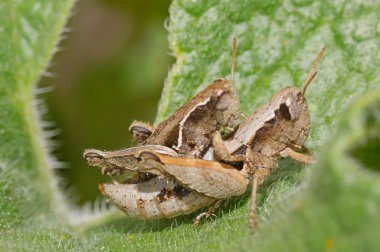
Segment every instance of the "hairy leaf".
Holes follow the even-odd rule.
[[[185,250],[200,251],[208,250],[229,251],[233,249],[276,251],[334,250],[373,251],[380,246],[377,237],[379,222],[379,159],[380,97],[379,90],[380,68],[378,25],[380,5],[374,1],[262,1],[258,0],[244,1],[197,1],[175,0],[170,9],[169,41],[177,61],[169,73],[156,120],[161,121],[217,77],[229,77],[233,34],[238,37],[236,80],[243,112],[250,113],[282,87],[293,85],[300,87],[317,53],[322,46],[327,46],[328,50],[320,65],[318,75],[306,93],[312,117],[312,129],[307,145],[317,153],[317,165],[304,167],[289,160],[280,161],[279,167],[261,187],[258,205],[258,231],[252,235],[248,228],[248,195],[229,201],[198,229],[191,227],[194,214],[174,219],[148,222],[129,219],[119,214],[76,227],[64,223],[68,218],[59,212],[62,203],[54,184],[42,137],[35,110],[36,101],[33,97],[33,85],[46,66],[73,1],[24,1],[0,3],[0,32],[3,38],[0,47],[0,142],[0,242],[4,250],[107,250],[154,251],[158,250],[181,251]]]

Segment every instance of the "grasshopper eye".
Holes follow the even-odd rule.
[[[289,96],[284,103],[280,104],[278,112],[285,120],[289,121],[293,121],[298,119],[300,114],[299,105],[296,98],[293,96]]]
[[[153,127],[145,123],[136,121],[132,123],[129,129],[130,133],[131,133],[133,138],[137,141],[141,143],[145,142],[147,138],[151,135],[153,131]]]
[[[279,110],[279,111],[283,118],[285,118],[287,120],[291,120],[292,118],[288,105],[287,107],[286,104],[281,104]]]
[[[135,139],[140,142],[142,142],[146,140],[152,133],[149,129],[138,126],[133,126],[135,127],[131,127],[130,131],[134,139]]]

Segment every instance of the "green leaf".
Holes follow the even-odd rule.
[[[0,151],[0,234],[0,244],[7,244],[10,240],[24,242],[24,237],[29,237],[29,241],[41,241],[37,238],[33,238],[31,231],[23,233],[20,229],[35,228],[43,228],[50,225],[59,223],[60,210],[63,203],[52,176],[51,161],[48,156],[47,143],[43,138],[41,126],[36,110],[38,101],[35,96],[38,91],[34,85],[46,67],[53,52],[59,36],[73,2],[72,0],[58,1],[15,1],[7,0],[0,3],[0,34],[1,38],[0,49]],[[18,245],[27,248],[26,243]]]
[[[360,1],[231,1],[195,1],[175,0],[171,5],[169,32],[171,46],[177,61],[169,73],[156,120],[165,118],[192,96],[218,77],[228,77],[233,35],[238,37],[236,81],[244,114],[250,113],[286,85],[300,86],[320,48],[325,45],[329,47],[319,67],[319,73],[306,94],[312,119],[312,129],[307,145],[319,155],[317,165],[304,167],[289,160],[280,161],[279,167],[261,187],[258,205],[258,230],[253,236],[247,227],[249,195],[226,202],[213,218],[208,219],[197,229],[192,228],[192,219],[195,214],[174,219],[148,222],[128,219],[120,214],[97,219],[78,227],[67,225],[68,214],[63,215],[64,203],[55,185],[36,110],[33,85],[45,69],[73,1],[8,1],[0,4],[0,32],[2,39],[0,46],[0,170],[0,245],[3,250],[114,250],[142,251],[158,250],[229,251],[233,249],[282,250],[300,251],[313,250],[372,251],[380,247],[377,237],[379,222],[379,191],[380,104],[379,82],[380,74],[376,71],[380,68],[378,24],[380,4]]]

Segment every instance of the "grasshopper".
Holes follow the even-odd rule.
[[[179,186],[197,196],[197,201],[202,203],[192,205],[191,209],[181,212],[173,211],[173,215],[166,213],[166,217],[174,217],[182,213],[192,212],[206,205],[212,205],[208,211],[197,216],[195,223],[197,225],[202,217],[208,217],[216,207],[220,204],[220,200],[243,194],[246,190],[248,185],[252,183],[252,191],[250,213],[250,227],[255,228],[255,213],[257,188],[269,173],[276,167],[278,158],[282,156],[288,156],[300,162],[311,163],[311,157],[294,151],[304,149],[303,144],[309,132],[310,122],[306,101],[304,95],[307,88],[316,75],[316,67],[322,56],[325,49],[323,47],[309,73],[301,90],[293,87],[284,88],[267,103],[262,106],[242,122],[235,132],[224,139],[217,132],[212,140],[213,147],[208,150],[203,158],[212,159],[220,161],[229,162],[231,165],[223,164],[218,162],[163,155],[152,150],[141,150],[135,156],[138,161],[138,172],[147,172],[173,179],[177,182],[175,186]],[[106,195],[117,205],[123,209],[128,202],[115,200],[115,191],[103,186],[101,192]],[[152,186],[154,192],[151,196],[151,201],[155,197],[160,197],[167,188],[160,186]],[[243,162],[243,169],[238,170],[231,167],[238,162]],[[130,195],[133,191],[123,190],[117,192]],[[140,183],[150,183],[157,185],[149,180]],[[170,197],[179,198],[173,192]],[[149,216],[143,215],[146,220]],[[116,188],[123,185],[115,185]],[[204,196],[204,201],[200,200]]]
[[[235,125],[237,120],[240,115],[239,100],[234,85],[234,70],[236,54],[236,37],[234,37],[233,44],[233,51],[231,63],[231,77],[229,81],[222,79],[217,79],[205,89],[199,93],[175,112],[167,119],[155,127],[145,123],[136,121],[131,125],[129,129],[134,139],[144,145],[119,151],[102,151],[94,149],[87,149],[84,153],[84,157],[90,165],[99,166],[103,174],[110,176],[117,176],[127,171],[137,171],[134,177],[123,182],[123,184],[111,185],[102,185],[100,188],[102,193],[106,195],[110,198],[125,211],[131,210],[130,206],[128,202],[121,203],[117,198],[116,191],[121,191],[128,192],[128,196],[135,192],[131,187],[141,184],[142,188],[148,187],[155,188],[159,196],[164,191],[173,191],[173,188],[183,188],[178,184],[174,185],[169,183],[164,189],[161,182],[156,181],[164,181],[164,178],[156,179],[149,182],[152,176],[146,176],[146,173],[139,171],[137,165],[139,153],[150,153],[163,154],[167,156],[177,157],[179,155],[182,157],[199,157],[210,144],[213,133],[223,126],[229,129]],[[190,198],[197,198],[201,199],[205,197],[195,192],[189,191]],[[204,204],[193,202],[192,207],[188,209],[194,212],[194,206],[198,208]],[[154,174],[159,175],[162,173],[157,169],[151,169],[148,174]],[[173,210],[173,213],[166,213],[166,217],[173,217],[177,215],[177,210]],[[207,200],[208,205],[216,200],[211,198]],[[141,218],[149,218],[149,215],[140,215]],[[171,197],[176,197],[177,193],[170,193]],[[144,204],[134,206],[144,207]],[[122,190],[116,189],[123,186]],[[204,199],[198,202],[206,202]],[[185,213],[183,211],[178,214]]]
[[[252,181],[251,204],[249,214],[249,220],[251,228],[255,228],[255,216],[257,188],[273,170],[277,165],[279,157],[289,157],[300,163],[309,164],[313,163],[313,158],[309,155],[297,152],[308,149],[303,145],[309,133],[310,125],[310,118],[307,103],[305,99],[305,93],[307,88],[318,72],[316,68],[322,57],[326,49],[324,46],[320,51],[315,61],[304,82],[302,89],[291,87],[287,87],[283,89],[278,93],[267,103],[263,105],[250,116],[245,119],[231,137],[224,142],[219,134],[215,134],[213,141],[215,160],[230,162],[235,162],[240,160],[244,160],[248,174],[252,177]],[[245,157],[240,156],[245,152]]]

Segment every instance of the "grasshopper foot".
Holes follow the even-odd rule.
[[[283,157],[289,157],[296,161],[300,163],[306,164],[310,164],[314,163],[314,161],[313,156],[308,155],[300,153],[297,152],[289,148],[285,148],[284,150],[280,152],[280,155]]]
[[[211,216],[211,214],[213,214],[217,208],[219,208],[222,201],[221,200],[217,200],[214,204],[210,206],[206,212],[203,212],[196,216],[195,220],[194,218],[194,223],[193,225],[194,227],[198,227],[200,224],[202,219],[205,219]]]

